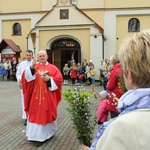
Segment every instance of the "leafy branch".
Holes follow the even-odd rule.
[[[79,140],[80,144],[84,144],[85,145],[90,146],[91,142],[91,141],[93,138],[93,134],[96,123],[95,119],[93,119],[91,111],[91,106],[92,104],[90,100],[90,97],[92,97],[92,94],[88,92],[85,92],[83,88],[81,87],[79,88],[75,88],[74,90],[68,89],[64,92],[63,91],[63,95],[64,99],[68,101],[69,106],[67,109],[67,110],[71,115],[71,119],[73,122],[74,128],[76,132],[77,139]]]

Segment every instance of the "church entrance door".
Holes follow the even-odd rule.
[[[81,50],[80,45],[76,40],[69,38],[62,38],[57,40],[51,45],[51,49],[49,51],[47,48],[48,57],[49,55],[48,61],[53,64],[57,66],[60,69],[61,73],[64,66],[66,62],[67,63],[68,63],[70,67],[71,63],[72,55],[74,58],[76,63],[81,63]]]

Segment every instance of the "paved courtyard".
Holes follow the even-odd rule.
[[[0,81],[0,150],[37,150],[35,149],[42,150],[78,150],[80,149],[80,145],[77,139],[76,140],[75,130],[73,129],[73,125],[71,121],[70,116],[66,110],[66,109],[68,105],[66,101],[64,100],[61,101],[58,108],[58,129],[56,133],[53,138],[44,143],[41,147],[37,148],[32,144],[34,143],[29,143],[26,138],[25,133],[26,127],[22,124],[24,123],[22,119],[21,118],[21,100],[19,88],[16,82],[11,81],[3,82],[5,81]],[[93,103],[92,108],[91,108],[93,113],[96,114],[97,106],[99,102],[99,101],[94,99],[92,96],[91,100]],[[100,86],[95,86],[95,91],[96,89],[97,95],[103,88]],[[91,87],[89,86],[85,86],[85,90],[91,92]],[[72,88],[70,85],[66,86],[67,85],[63,86],[63,92],[67,88]]]

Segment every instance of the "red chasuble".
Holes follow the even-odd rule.
[[[47,64],[47,65],[38,63],[35,68],[36,74],[36,79],[32,81],[28,82],[25,79],[25,73],[23,73],[22,78],[23,91],[24,95],[24,100],[25,110],[27,114],[28,118],[28,121],[33,123],[45,125],[46,124],[51,123],[56,120],[57,116],[57,107],[61,99],[62,78],[62,74],[61,73],[57,67],[51,64]],[[47,85],[47,82],[45,82],[40,74],[41,72],[45,72],[48,71],[50,75],[53,79],[58,88],[57,90],[51,91]]]

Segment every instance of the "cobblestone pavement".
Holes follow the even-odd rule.
[[[19,88],[16,82],[11,81],[3,82],[5,81],[0,81],[0,150],[53,150],[78,150],[80,149],[80,145],[76,137],[72,122],[71,121],[70,116],[66,110],[66,109],[68,105],[66,101],[64,100],[61,101],[58,108],[58,129],[56,133],[53,138],[44,143],[41,147],[37,148],[32,144],[34,143],[29,143],[26,138],[25,133],[26,128],[23,124],[24,122],[21,118],[21,100]],[[97,106],[99,102],[93,98],[90,99],[93,101],[92,110],[93,114],[96,114]],[[97,93],[103,89],[102,86],[95,86],[95,89]],[[85,90],[91,92],[91,87],[89,86],[85,86]],[[67,85],[63,86],[63,92],[67,88],[72,88],[70,85],[66,86]]]

